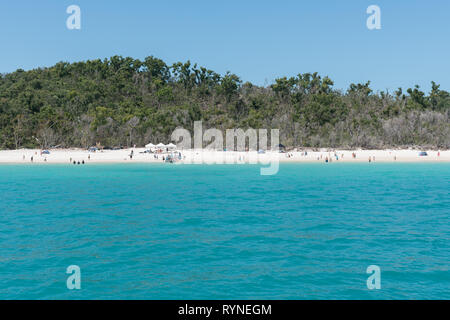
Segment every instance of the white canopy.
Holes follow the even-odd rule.
[[[171,149],[172,149],[176,148],[176,145],[172,143],[171,143],[166,146]]]
[[[167,147],[162,143],[159,143],[159,144],[155,146],[161,148]]]
[[[156,146],[155,145],[151,143],[148,144],[144,147],[148,148],[152,148]]]

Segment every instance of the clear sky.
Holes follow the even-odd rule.
[[[347,88],[349,84],[371,80],[374,90],[394,90],[399,86],[406,88],[418,84],[428,92],[431,79],[440,84],[443,89],[450,90],[450,0],[321,0],[314,1],[292,0],[220,0],[166,0],[162,1],[144,0],[19,0],[0,2],[0,72],[10,72],[20,68],[27,70],[38,67],[54,65],[58,61],[76,61],[122,55],[137,58],[153,55],[169,63],[190,60],[220,73],[231,71],[243,79],[261,85],[270,84],[275,78],[316,71],[333,79],[337,88]],[[81,7],[81,30],[68,30],[66,26],[66,8],[73,4]],[[367,7],[374,4],[381,8],[381,30],[370,30],[366,27]]]

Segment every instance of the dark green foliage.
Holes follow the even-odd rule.
[[[149,142],[169,142],[172,131],[179,126],[192,130],[194,121],[203,120],[204,128],[279,128],[283,144],[290,146],[325,147],[356,147],[375,148],[419,145],[440,148],[450,148],[450,94],[432,81],[432,90],[428,96],[417,86],[406,91],[406,96],[400,88],[392,95],[385,92],[373,93],[369,86],[370,82],[363,84],[351,84],[346,94],[332,88],[334,83],[327,77],[323,78],[316,73],[300,74],[296,77],[276,79],[275,83],[267,88],[241,82],[239,76],[229,73],[222,76],[205,68],[192,65],[190,61],[169,66],[163,61],[154,57],[148,57],[143,61],[127,57],[114,56],[109,59],[72,63],[61,62],[52,67],[28,71],[18,70],[12,73],[0,76],[0,148],[7,149],[26,147],[87,147],[99,143],[104,146],[141,146]]]

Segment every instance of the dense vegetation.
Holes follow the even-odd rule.
[[[335,90],[331,79],[314,74],[300,74],[296,77],[276,79],[275,83],[265,88],[242,82],[238,76],[229,73],[222,75],[190,63],[179,63],[169,66],[159,59],[149,56],[143,61],[115,56],[109,59],[89,61],[69,64],[62,62],[52,67],[27,71],[20,70],[0,76],[0,149],[15,149],[25,147],[87,147],[99,143],[104,146],[142,146],[149,142],[169,142],[172,131],[178,126],[192,130],[194,121],[203,120],[204,128],[280,128],[280,141],[288,146],[323,147],[375,148],[417,146],[437,148],[450,148],[450,94],[433,82],[431,91],[428,96],[417,86],[404,92],[400,88],[393,93],[383,92],[374,93],[369,86],[370,82],[363,84],[352,84],[346,92]]]

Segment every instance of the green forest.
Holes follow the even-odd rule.
[[[106,147],[116,147],[143,146],[149,142],[169,142],[172,131],[180,127],[193,130],[193,121],[202,120],[204,128],[216,128],[224,130],[230,128],[273,128],[280,129],[280,142],[289,147],[366,148],[428,147],[446,149],[450,148],[450,93],[441,89],[439,84],[432,82],[431,92],[425,93],[418,86],[404,90],[374,92],[370,87],[370,82],[352,84],[345,91],[333,88],[333,79],[314,73],[307,73],[276,79],[273,84],[263,87],[244,82],[236,75],[229,72],[223,75],[189,62],[170,65],[152,56],[140,60],[127,57],[115,56],[108,59],[71,63],[61,62],[51,67],[26,71],[22,70],[0,75],[0,149],[71,147],[85,148],[99,144]]]

